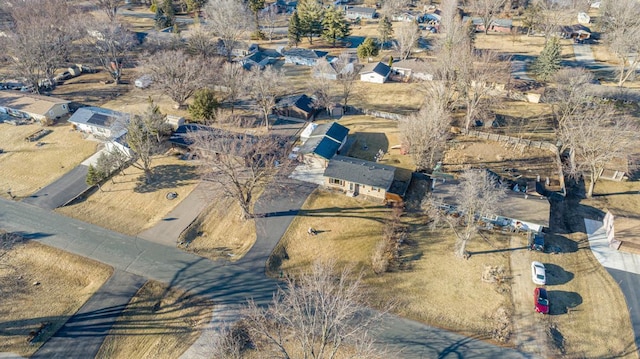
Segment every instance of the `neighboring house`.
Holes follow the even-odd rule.
[[[282,55],[283,55],[285,59],[285,63],[289,63],[298,65],[311,66],[315,66],[320,59],[325,58],[328,53],[323,51],[314,50],[302,48],[294,48],[282,51]]]
[[[0,114],[7,114],[13,117],[26,118],[32,119],[37,121],[50,120],[56,119],[68,114],[70,101],[59,99],[53,97],[29,94],[8,90],[0,90]]]
[[[568,39],[585,40],[591,38],[591,33],[589,28],[583,25],[577,24],[575,25],[565,26],[561,26],[559,31],[561,36]]]
[[[411,22],[413,21],[422,23],[422,15],[418,13],[412,12],[402,12],[392,16],[392,21]]]
[[[362,7],[348,6],[345,10],[345,17],[350,20],[361,19],[374,19],[377,14],[375,8]]]
[[[249,70],[255,66],[261,69],[268,65],[272,64],[276,59],[270,56],[265,52],[261,51],[257,51],[241,59],[240,61],[242,65],[245,69]]]
[[[236,41],[231,52],[231,57],[245,57],[259,51],[259,45],[254,43],[249,43],[242,41]],[[220,54],[226,55],[226,46],[222,40],[218,40],[217,47]]]
[[[291,13],[296,10],[298,2],[297,0],[291,1],[281,0],[277,0],[276,3],[278,7],[282,12]]]
[[[391,76],[394,80],[403,81],[417,80],[426,81],[433,81],[433,74],[428,71],[428,63],[421,60],[415,59],[408,59],[406,60],[396,61],[392,64],[391,71]]]
[[[79,109],[69,118],[68,122],[72,123],[80,131],[92,134],[98,137],[109,139],[116,139],[124,135],[127,131],[126,127],[129,120],[129,114],[119,112],[108,109],[96,107],[84,107]]]
[[[381,200],[387,199],[387,193],[391,188],[394,181],[396,168],[392,166],[384,165],[374,162],[343,156],[334,156],[329,162],[324,172],[324,184],[327,188],[340,190],[351,196],[363,195],[369,197]]]
[[[387,65],[381,62],[376,63],[368,64],[360,71],[360,80],[365,82],[378,83],[382,83],[386,82],[391,72],[391,68]]]
[[[274,107],[273,113],[280,116],[293,117],[309,121],[314,119],[317,110],[315,107],[313,99],[305,94],[300,95],[293,95],[284,97],[279,99]]]
[[[324,78],[330,80],[337,80],[341,75],[346,74],[354,71],[354,64],[352,63],[347,64],[339,73],[336,64],[337,58],[330,61],[324,58],[318,60],[317,65],[313,68],[312,76],[316,78]]]
[[[493,19],[489,27],[489,31],[505,33],[511,33],[512,27],[512,19]],[[466,23],[467,21],[471,21],[474,27],[476,32],[481,32],[485,31],[484,20],[481,18],[475,17],[471,18],[466,15],[462,20],[463,23]]]
[[[335,122],[315,126],[306,140],[300,147],[299,152],[299,160],[313,167],[318,167],[325,168],[329,160],[335,156],[344,146],[347,140],[349,129]]]

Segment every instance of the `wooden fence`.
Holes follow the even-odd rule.
[[[473,137],[516,145],[523,145],[529,147],[542,149],[557,153],[557,147],[553,144],[548,142],[532,140],[515,137],[504,135],[485,132],[474,130],[470,130],[466,132],[466,135]]]

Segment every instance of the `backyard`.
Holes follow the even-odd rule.
[[[5,123],[0,123],[0,147],[3,151],[0,155],[0,167],[3,171],[0,175],[0,196],[10,198],[9,191],[17,200],[30,195],[62,176],[96,152],[97,142],[85,140],[81,133],[72,131],[71,126],[65,122],[53,126],[45,127],[53,131],[35,142],[25,141],[25,138],[44,127],[35,124],[15,126]],[[37,146],[37,142],[42,144]]]

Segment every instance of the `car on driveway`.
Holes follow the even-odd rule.
[[[534,296],[535,310],[537,313],[548,314],[549,312],[549,305],[548,295],[545,288],[536,287],[534,291]]]
[[[544,235],[541,233],[536,233],[534,234],[530,232],[528,240],[529,250],[544,251]]]
[[[545,285],[546,283],[546,274],[545,267],[542,263],[535,261],[534,260],[531,264],[532,278],[533,282],[538,285]]]

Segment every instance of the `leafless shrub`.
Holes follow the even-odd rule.
[[[503,343],[507,343],[513,333],[513,330],[511,318],[512,314],[511,314],[510,310],[504,307],[499,307],[493,315],[494,327],[491,333],[492,338],[497,341]]]

